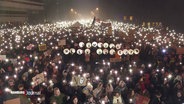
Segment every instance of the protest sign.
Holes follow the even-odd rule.
[[[41,44],[37,47],[39,47],[39,51],[45,51],[47,49],[46,44]]]
[[[66,39],[63,39],[58,42],[58,46],[62,46],[66,45]]]
[[[72,86],[86,86],[87,84],[87,79],[85,77],[79,76],[73,76],[72,79]]]
[[[38,85],[45,81],[45,77],[43,72],[39,74],[38,74],[34,77],[32,79],[33,83],[34,83],[33,87]]]

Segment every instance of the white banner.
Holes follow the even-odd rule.
[[[6,60],[6,55],[0,55],[0,60]]]

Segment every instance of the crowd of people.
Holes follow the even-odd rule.
[[[178,49],[182,49],[184,45],[184,35],[161,27],[153,27],[147,28],[126,23],[109,21],[99,21],[91,25],[91,21],[83,21],[85,20],[77,22],[62,22],[33,25],[26,25],[8,28],[5,25],[1,26],[0,33],[0,103],[13,98],[20,98],[21,104],[105,104],[144,104],[140,101],[145,101],[145,104],[184,104],[184,56],[182,52],[178,53]],[[109,50],[114,49],[117,53],[118,49],[115,47],[92,46],[88,47],[84,45],[82,48],[79,44],[81,42],[86,43],[98,42],[111,44],[120,44],[120,49],[138,49],[140,50],[139,54],[103,54],[99,54],[95,51],[100,48]],[[90,53],[79,54],[76,52],[66,54],[63,49],[72,49],[70,48],[83,50],[90,49]],[[26,94],[12,94],[12,91],[24,91]],[[65,40],[64,44],[59,45],[60,40]],[[118,61],[112,61],[112,59],[118,59]],[[44,48],[39,46],[44,44]],[[34,80],[35,77],[40,80]],[[41,75],[43,76],[36,77],[36,76]]]

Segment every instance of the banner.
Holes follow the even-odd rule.
[[[20,99],[21,98],[14,98],[16,99],[11,99],[6,101],[5,100],[3,104],[21,104]]]
[[[32,79],[33,83],[34,83],[33,87],[34,87],[45,81],[44,73],[43,72],[39,74],[38,74],[34,77]]]
[[[0,55],[0,60],[5,60],[6,59],[6,55]]]
[[[45,51],[47,49],[46,44],[42,44],[37,47],[39,47],[39,51]]]
[[[120,45],[116,45],[116,49],[118,49],[117,52],[113,49],[109,49],[109,50],[106,48],[110,47],[108,43],[106,45],[105,42],[103,47],[106,49],[99,48],[97,49],[96,50],[97,55],[103,55],[101,54],[108,55],[106,54],[115,55],[115,59],[117,57],[121,58],[122,55],[135,55],[139,54],[140,50],[138,49],[122,49],[121,51],[121,47]],[[65,55],[77,53],[79,55],[84,54],[82,53],[89,54],[91,53],[91,48],[90,50],[91,45],[88,45],[91,43],[87,44],[89,43],[86,44],[87,48],[83,50],[84,49],[76,49],[72,48],[68,49],[68,48],[63,49],[63,52]]]
[[[58,42],[58,46],[62,46],[66,45],[66,39],[63,39]]]
[[[119,56],[118,53],[116,53],[114,58],[118,59],[122,59],[121,58],[120,54]]]
[[[121,62],[121,58],[110,58],[110,62]]]
[[[72,79],[72,86],[86,86],[87,84],[87,79],[85,77],[77,76],[73,76]]]
[[[184,48],[177,48],[176,51],[177,54],[184,54]]]
[[[135,95],[136,103],[137,104],[149,104],[150,99],[148,97],[140,95],[141,94],[137,94]]]

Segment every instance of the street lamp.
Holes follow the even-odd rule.
[[[74,9],[72,8],[69,10],[72,12],[74,12]]]
[[[99,11],[99,8],[97,6],[96,11]]]

